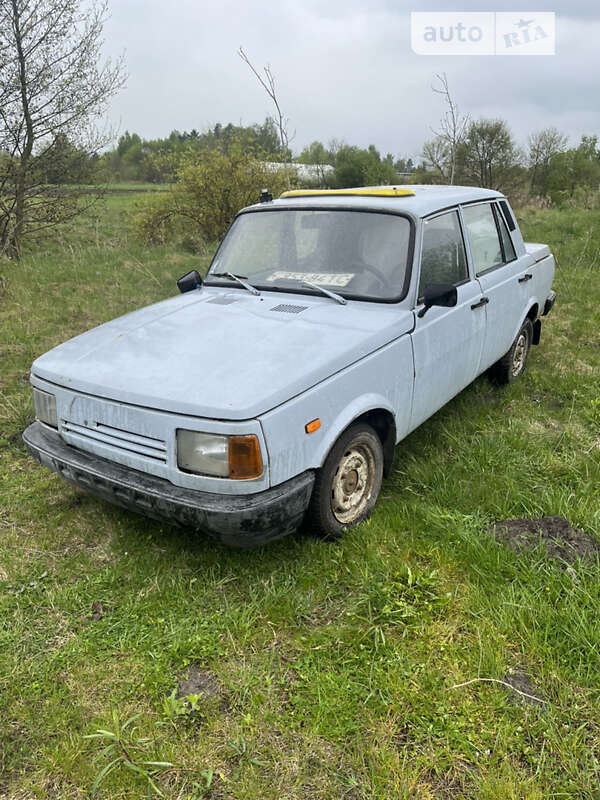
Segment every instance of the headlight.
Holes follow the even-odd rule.
[[[55,396],[47,392],[33,388],[33,398],[36,418],[40,421],[55,428],[58,428],[57,412],[56,407],[56,400]]]
[[[187,472],[234,479],[248,479],[260,477],[263,470],[259,441],[256,435],[238,436],[230,436],[197,432],[180,429],[177,432],[177,457],[178,467]]]

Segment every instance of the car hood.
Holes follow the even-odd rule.
[[[252,419],[302,392],[413,329],[413,312],[390,305],[351,301],[343,306],[327,298],[268,292],[256,298],[243,290],[223,291],[206,287],[133,312],[97,327],[49,351],[33,363],[32,374],[52,383],[96,396],[142,406],[215,419]]]

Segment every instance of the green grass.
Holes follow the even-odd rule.
[[[35,463],[21,447],[20,433],[33,415],[26,376],[34,356],[89,327],[173,293],[176,277],[208,260],[169,247],[146,249],[129,237],[127,220],[137,196],[113,195],[95,208],[95,214],[31,251],[18,265],[1,261],[0,340],[0,798],[90,798],[94,781],[113,751],[99,756],[107,740],[84,738],[99,728],[117,732],[130,715],[140,714],[122,734],[126,747],[136,747],[134,761],[170,762],[174,767],[135,769],[121,761],[97,789],[101,798],[140,798],[147,791],[144,770],[156,770],[155,783],[168,798],[353,798],[470,798],[484,800],[599,797],[600,565],[583,562],[566,571],[539,551],[517,555],[496,543],[487,531],[493,520],[559,514],[595,536],[600,536],[600,211],[526,211],[521,221],[527,240],[548,242],[559,257],[558,301],[523,379],[506,389],[495,389],[484,376],[402,443],[372,519],[332,546],[300,534],[256,551],[230,551],[190,531],[181,531],[110,506],[75,489]],[[195,710],[168,699],[191,664],[209,672],[220,687],[220,695],[200,697]],[[529,673],[533,692],[546,702],[528,704],[501,684],[482,681],[456,686],[476,678],[504,679],[518,669]]]

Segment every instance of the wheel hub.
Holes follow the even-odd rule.
[[[512,372],[514,377],[518,376],[524,367],[527,353],[528,340],[527,336],[523,331],[518,338],[515,347],[513,358]]]
[[[351,495],[356,489],[358,485],[359,479],[358,472],[354,469],[344,475],[343,480],[343,490],[346,495]]]
[[[367,446],[361,444],[353,446],[345,452],[340,461],[333,481],[331,503],[333,514],[341,524],[352,524],[365,510],[372,494],[375,476],[375,461],[373,453]]]

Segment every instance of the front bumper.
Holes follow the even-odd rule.
[[[255,494],[234,496],[204,492],[177,487],[166,480],[138,471],[68,446],[55,431],[36,421],[24,431],[23,440],[31,454],[43,465],[56,472],[71,483],[115,504],[156,519],[165,519],[176,524],[201,530],[228,545],[239,547],[249,547],[262,544],[285,536],[299,527],[309,502],[314,482],[314,472],[307,471],[275,487]]]

